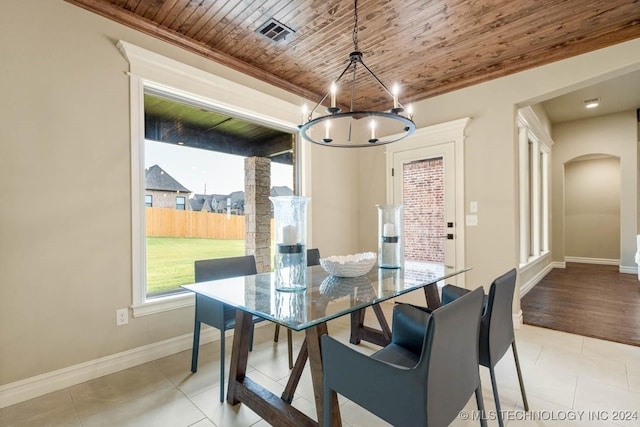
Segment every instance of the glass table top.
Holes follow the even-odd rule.
[[[295,292],[276,291],[274,273],[268,273],[195,283],[181,286],[199,295],[208,297],[298,331],[302,330],[355,311],[429,285],[470,270],[466,268],[445,273],[444,265],[412,262],[407,262],[403,268],[395,269],[385,269],[374,266],[366,275],[350,278],[343,278],[329,275],[321,266],[308,267],[307,278],[307,289]]]

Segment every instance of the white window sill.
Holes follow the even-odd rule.
[[[189,307],[194,305],[194,294],[190,292],[183,293],[147,299],[141,304],[132,307],[134,317],[144,316],[182,308]]]

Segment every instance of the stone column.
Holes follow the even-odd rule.
[[[245,236],[246,254],[255,256],[258,273],[271,271],[271,203],[269,199],[271,186],[270,181],[270,158],[248,157],[245,161]]]

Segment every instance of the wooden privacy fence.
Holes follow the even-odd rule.
[[[245,239],[245,217],[240,215],[232,215],[195,211],[184,211],[167,208],[152,208],[146,207],[146,236],[179,237],[204,238],[231,239]]]

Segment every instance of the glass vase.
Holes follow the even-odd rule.
[[[276,280],[276,291],[293,292],[306,289],[307,280],[306,276],[307,272],[306,245],[307,232],[306,221],[307,215],[306,210],[309,198],[297,196],[283,196],[279,197],[270,197],[274,207],[275,246],[274,263],[274,269]]]
[[[277,292],[275,297],[276,305],[276,317],[280,320],[292,323],[299,324],[303,323],[307,321],[307,292]]]
[[[377,205],[378,211],[378,264],[380,268],[395,269],[402,267],[403,259],[403,241],[402,236],[403,214],[403,205]]]

